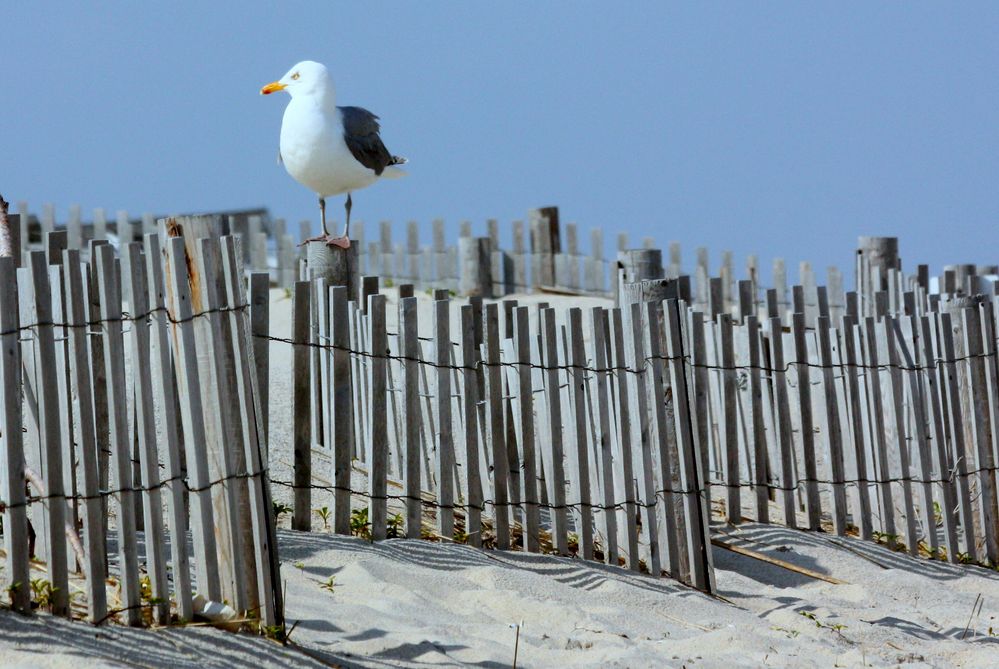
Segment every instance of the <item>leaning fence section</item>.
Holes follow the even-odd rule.
[[[258,371],[254,363],[253,311],[243,278],[240,249],[234,237],[195,236],[173,221],[116,250],[104,240],[91,242],[86,263],[77,249],[64,248],[65,236],[49,232],[46,251],[29,251],[18,268],[13,257],[0,258],[0,386],[2,390],[0,492],[6,558],[2,575],[12,607],[25,612],[40,604],[58,615],[82,616],[96,624],[113,617],[128,625],[192,620],[196,614],[216,615],[228,605],[231,616],[273,627],[282,620],[272,508],[267,480],[266,439]]]

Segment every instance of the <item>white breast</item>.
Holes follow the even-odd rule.
[[[292,99],[284,113],[280,139],[280,149],[282,160],[289,174],[299,182],[322,197],[330,196],[356,190],[370,185],[378,179],[373,170],[365,167],[353,157],[343,138],[343,130],[339,110],[324,110],[310,98]]]

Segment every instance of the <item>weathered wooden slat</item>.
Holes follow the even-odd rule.
[[[520,415],[515,419],[519,421],[520,430],[523,479],[521,488],[525,505],[525,550],[537,553],[540,549],[539,537],[540,521],[538,487],[539,468],[536,453],[532,376],[530,364],[531,360],[531,339],[529,327],[529,307],[517,307],[515,314],[515,334],[519,401]]]
[[[750,408],[752,423],[754,492],[756,501],[756,518],[759,523],[769,523],[769,497],[770,491],[769,462],[763,400],[760,324],[755,314],[746,317],[746,332],[749,361]]]
[[[406,514],[406,538],[419,538],[421,534],[422,505],[421,500],[421,472],[419,386],[419,351],[417,309],[417,297],[408,297],[400,300],[399,305],[400,310],[399,323],[402,361],[403,419],[405,438],[404,444],[405,460],[404,483]]]
[[[464,417],[464,432],[466,479],[466,532],[469,544],[479,548],[482,544],[483,483],[480,473],[483,464],[480,460],[478,437],[478,415],[479,393],[476,370],[476,357],[474,313],[472,305],[463,305],[461,309],[461,329],[462,379],[463,383],[462,406]]]
[[[970,485],[971,468],[968,461],[960,394],[958,382],[957,358],[955,350],[954,332],[951,313],[941,312],[938,317],[940,343],[938,352],[943,366],[947,405],[945,413],[950,430],[953,458],[958,486],[958,497],[965,553],[970,560],[974,561],[978,559],[978,552],[975,534],[975,509],[972,503]]]
[[[436,455],[437,498],[438,506],[437,513],[438,531],[441,536],[449,540],[454,537],[454,504],[456,499],[453,472],[455,464],[451,409],[452,399],[450,369],[451,359],[450,320],[450,302],[447,298],[434,301],[434,329],[436,390],[435,395],[438,425],[437,430]]]
[[[136,372],[133,376],[133,392],[135,428],[138,438],[140,477],[143,490],[141,495],[146,542],[146,569],[153,597],[159,600],[152,608],[154,620],[161,625],[169,621],[169,585],[167,580],[166,549],[164,542],[164,526],[160,482],[152,374]],[[132,369],[147,372],[152,368],[149,321],[145,315],[149,313],[148,287],[141,242],[133,242],[124,246],[121,263],[122,275],[128,283],[131,312],[134,318],[131,327],[131,351]]]
[[[253,553],[243,550],[242,544],[252,542],[252,537],[245,534],[250,511],[246,495],[245,460],[237,445],[243,443],[242,427],[237,414],[240,408],[234,405],[227,393],[236,382],[230,383],[229,374],[235,372],[229,332],[231,326],[223,312],[224,304],[220,248],[218,237],[204,237],[193,240],[196,251],[196,269],[192,281],[192,296],[195,306],[201,313],[196,322],[200,327],[203,347],[199,346],[199,355],[204,355],[204,363],[200,370],[203,391],[211,404],[212,410],[205,412],[206,447],[212,480],[212,495],[215,512],[215,528],[223,595],[238,612],[248,610],[254,598],[249,588],[256,588],[256,581],[248,576],[254,571],[247,562],[253,559]]]
[[[881,359],[887,361],[892,405],[892,423],[889,433],[894,433],[898,459],[903,498],[903,504],[906,524],[907,546],[909,553],[914,556],[919,555],[917,521],[912,486],[911,468],[908,448],[909,438],[906,428],[903,400],[903,389],[897,349],[893,330],[890,324],[891,317],[886,315],[876,327],[879,340],[879,352]]]
[[[293,409],[294,422],[293,429],[293,459],[294,479],[292,528],[301,531],[310,531],[312,520],[312,438],[311,431],[313,424],[312,415],[313,401],[310,386],[310,373],[312,350],[309,346],[311,315],[311,284],[307,281],[299,281],[294,284],[293,292],[292,321],[293,359],[292,363]]]
[[[599,458],[601,482],[604,526],[605,556],[608,564],[618,565],[619,554],[617,540],[617,528],[618,514],[616,508],[615,484],[613,475],[614,465],[610,431],[609,403],[605,329],[606,311],[601,307],[593,307],[591,311],[590,327],[591,341],[593,349],[592,357],[594,370],[592,374],[594,381],[593,388],[595,427],[596,428],[594,449]]]
[[[781,497],[783,502],[784,522],[788,527],[797,528],[795,495],[798,483],[795,479],[793,445],[791,433],[791,421],[783,346],[783,330],[780,317],[774,315],[770,318],[771,336],[771,360],[778,442],[781,466]]]
[[[260,394],[261,407],[269,407],[269,331],[270,277],[268,272],[253,272],[249,278],[249,297],[251,330],[257,379],[256,384]],[[264,432],[261,436],[261,444],[265,457],[269,452],[269,416],[266,410],[262,416]]]
[[[957,524],[957,488],[955,480],[950,474],[954,469],[947,444],[943,417],[945,372],[934,344],[937,329],[932,315],[925,314],[918,317],[922,347],[917,353],[926,369],[924,376],[926,399],[932,419],[930,423],[930,437],[937,461],[936,476],[941,480],[942,518],[947,546],[947,560],[952,563],[958,563],[960,550],[958,541]]]
[[[896,532],[894,503],[890,479],[890,469],[887,452],[885,414],[884,410],[877,335],[875,318],[868,315],[865,319],[865,341],[867,352],[867,377],[874,414],[873,436],[875,449],[876,479],[878,486],[882,525],[884,532],[889,538],[889,543],[893,546],[897,543]]]
[[[820,362],[822,373],[827,428],[826,441],[828,448],[832,481],[833,503],[832,511],[834,530],[837,535],[845,536],[847,527],[847,501],[844,483],[845,479],[842,434],[839,412],[839,404],[836,386],[832,344],[830,334],[830,320],[828,316],[818,316],[817,322]]]
[[[331,389],[332,461],[332,478],[334,482],[334,532],[350,535],[351,457],[353,438],[353,406],[351,394],[350,345],[348,310],[348,289],[344,286],[330,286],[329,291],[330,325],[332,352]]]
[[[577,487],[571,500],[579,510],[580,520],[579,529],[579,551],[584,559],[593,560],[594,537],[590,470],[586,415],[586,383],[585,378],[586,356],[583,342],[582,319],[582,310],[574,307],[568,310],[567,327],[571,357],[570,379],[572,386],[572,412],[574,416],[575,460]]]
[[[982,518],[982,528],[986,557],[993,564],[999,564],[999,499],[997,495],[995,464],[993,453],[993,426],[989,407],[981,320],[977,306],[964,308],[962,315],[964,327],[965,349],[971,391],[970,395],[978,473],[977,477],[979,486]]]
[[[387,414],[387,363],[388,343],[386,331],[386,296],[374,293],[368,295],[366,308],[370,327],[369,333],[370,343],[367,348],[371,355],[369,359],[371,404],[373,420],[369,421],[368,454],[369,480],[369,516],[373,541],[387,538],[387,506],[388,424],[385,418]]]
[[[640,440],[634,438],[632,423],[632,410],[629,377],[627,356],[625,352],[626,341],[621,308],[616,308],[608,311],[612,338],[613,361],[611,365],[615,370],[617,419],[619,431],[614,453],[615,467],[615,485],[618,491],[618,500],[622,506],[627,539],[628,567],[635,571],[640,571],[639,536],[637,523],[638,511],[635,502],[636,498],[634,446],[640,446]]]
[[[646,338],[645,347],[648,353],[652,373],[648,382],[649,404],[654,416],[655,435],[654,442],[659,444],[658,460],[660,467],[659,483],[662,489],[663,511],[666,527],[665,537],[670,576],[678,580],[690,582],[689,557],[686,533],[680,531],[677,525],[677,511],[680,489],[676,484],[674,473],[678,467],[673,461],[668,440],[675,432],[668,423],[664,379],[664,363],[666,355],[662,337],[662,303],[648,302],[646,308],[643,328]]]
[[[862,407],[867,403],[862,401],[858,372],[857,340],[859,327],[854,316],[848,313],[843,316],[843,336],[842,341],[844,352],[846,387],[850,409],[850,416],[854,458],[856,470],[858,508],[853,516],[854,524],[859,526],[861,538],[870,540],[873,536],[867,457],[867,442],[865,438],[866,433],[864,429]]]
[[[673,393],[677,440],[677,446],[683,478],[687,538],[690,554],[691,585],[708,593],[716,590],[710,539],[710,510],[705,490],[705,484],[694,439],[685,368],[686,362],[682,343],[681,318],[679,300],[664,301],[665,333],[666,353],[669,359],[670,380]]]
[[[174,360],[184,439],[189,483],[191,489],[189,497],[191,531],[193,538],[195,563],[197,571],[197,591],[212,601],[221,601],[221,587],[215,531],[214,512],[207,451],[202,448],[196,448],[192,445],[206,443],[204,410],[199,375],[199,355],[197,349],[192,298],[188,276],[188,262],[183,238],[175,237],[167,240],[167,254],[168,306],[172,315],[172,336],[174,344]]]
[[[492,459],[493,493],[493,508],[497,547],[505,550],[510,548],[510,520],[511,510],[509,504],[508,465],[505,419],[504,415],[503,380],[504,371],[500,362],[499,312],[496,303],[485,305],[483,323],[485,352],[484,365],[488,420],[487,438],[491,448],[486,450]]]
[[[3,459],[0,469],[0,497],[7,502],[3,510],[4,544],[6,555],[6,568],[4,572],[4,584],[10,597],[12,609],[22,613],[30,612],[31,597],[28,528],[28,517],[26,505],[24,441],[22,435],[22,378],[19,327],[18,287],[15,258],[0,256],[0,391],[2,395],[0,399],[0,447]],[[103,569],[102,544],[98,543],[97,551],[91,550],[88,555],[100,554],[98,570],[88,571],[88,584],[94,582],[93,576]],[[88,525],[88,541],[101,531],[100,520],[96,526]],[[100,608],[100,597],[91,603],[91,621]],[[87,514],[88,523],[93,521],[93,515]],[[103,578],[99,576],[98,581],[103,587]]]
[[[917,369],[918,333],[918,321],[916,315],[907,317],[891,318],[887,325],[892,331],[897,352],[895,358],[900,363],[900,375],[905,377],[908,393],[908,413],[912,427],[909,440],[918,463],[919,475],[919,487],[922,493],[920,507],[923,525],[925,529],[925,540],[929,546],[931,555],[936,555],[939,544],[936,528],[933,493],[930,481],[933,475],[930,446],[928,439],[923,385],[920,381],[921,370]],[[901,448],[908,450],[904,441]]]
[[[658,498],[655,481],[655,463],[653,455],[654,441],[649,413],[647,379],[649,367],[645,359],[642,313],[643,304],[633,303],[629,308],[628,333],[625,350],[627,366],[631,371],[625,375],[631,395],[631,402],[636,406],[638,430],[633,431],[634,440],[635,468],[638,472],[638,498],[641,502],[642,526],[647,546],[647,566],[652,576],[659,578],[662,570],[659,544],[660,538],[657,512]]]
[[[113,248],[102,245],[97,251],[98,282],[101,299],[101,316],[104,333],[104,344],[111,443],[115,486],[117,490],[118,506],[116,520],[118,528],[120,582],[123,613],[127,625],[141,625],[139,569],[135,544],[135,506],[131,457],[131,433],[128,428],[128,418],[125,376],[120,285]]]
[[[724,441],[726,462],[727,504],[727,516],[730,523],[739,523],[741,519],[741,495],[737,403],[738,383],[737,372],[735,368],[735,355],[732,320],[730,314],[724,313],[718,316],[717,321],[720,333],[723,398]]]
[[[166,452],[164,459],[166,470],[167,524],[170,533],[171,567],[177,612],[182,620],[193,620],[192,590],[187,535],[188,526],[185,482],[187,478],[177,410],[178,402],[168,329],[168,316],[166,312],[166,287],[164,283],[162,254],[159,235],[154,231],[145,236],[145,259],[148,282],[148,307],[150,312],[152,360],[151,372],[155,402],[158,408],[161,440]],[[195,543],[201,540],[195,535]]]
[[[805,485],[809,530],[821,530],[821,504],[819,495],[817,465],[814,438],[814,428],[812,416],[811,383],[811,372],[805,335],[806,323],[806,314],[799,312],[792,315],[792,327],[795,351],[797,391],[801,424],[800,436],[806,477]]]

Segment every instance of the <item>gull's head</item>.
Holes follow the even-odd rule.
[[[330,78],[326,67],[320,63],[312,61],[302,61],[294,66],[279,80],[265,85],[260,92],[263,96],[283,90],[288,92],[292,97],[324,91],[330,85]]]

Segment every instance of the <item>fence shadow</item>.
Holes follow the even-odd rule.
[[[572,558],[498,550],[478,549],[466,545],[429,542],[423,540],[391,539],[379,542],[370,542],[359,538],[322,533],[279,530],[279,539],[283,562],[303,560],[319,552],[337,550],[385,558],[398,563],[452,572],[458,570],[487,566],[530,572],[545,576],[568,586],[591,591],[605,583],[614,582],[660,594],[685,597],[706,595],[668,579],[655,579],[648,575],[634,573],[619,567]]]
[[[250,666],[257,667],[329,667],[327,663],[313,659],[290,647],[283,647],[260,636],[231,633],[204,627],[141,629],[114,625],[97,627],[44,614],[25,616],[0,609],[0,638],[16,641],[18,651],[37,656],[39,665],[56,650],[61,654],[114,665],[172,667],[183,669],[204,669],[212,667]]]
[[[784,546],[807,545],[849,553],[886,569],[895,569],[936,580],[952,580],[970,576],[999,581],[999,573],[976,565],[958,565],[922,557],[914,557],[906,553],[892,550],[884,546],[850,536],[844,537],[823,533],[755,523],[742,523],[737,528],[719,532],[715,529],[712,535],[730,541],[747,540],[747,547],[760,551]],[[831,576],[840,576],[816,565],[814,559],[792,550],[779,554],[780,559]],[[715,550],[716,567],[727,568],[717,561],[720,554],[726,551]],[[813,581],[805,577],[806,582]]]

